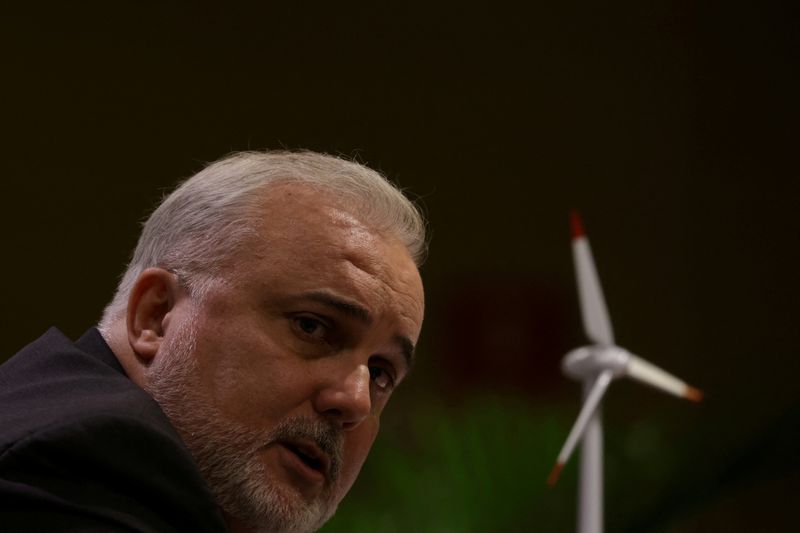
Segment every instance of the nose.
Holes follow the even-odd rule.
[[[340,374],[332,374],[317,392],[314,398],[314,407],[317,412],[339,425],[343,430],[351,429],[359,425],[371,412],[370,379],[369,368],[363,364]]]

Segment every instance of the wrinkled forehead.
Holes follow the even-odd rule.
[[[419,273],[408,250],[398,238],[374,226],[369,219],[368,210],[349,197],[328,190],[292,182],[275,184],[263,190],[254,213],[254,237],[251,246],[273,256],[273,260],[302,261],[306,257],[319,260],[324,256],[330,259],[343,258],[366,270],[400,269],[418,278]],[[279,251],[284,253],[283,258],[279,257]]]
[[[261,193],[254,213],[256,233],[267,246],[273,241],[282,241],[290,238],[301,239],[310,246],[323,243],[327,239],[335,239],[338,245],[363,246],[382,237],[366,220],[362,209],[354,204],[355,200],[327,189],[306,184],[292,182],[275,184],[265,189]]]
[[[395,297],[414,307],[422,307],[422,286],[418,270],[406,247],[395,237],[381,233],[366,222],[363,211],[352,205],[352,200],[337,195],[330,191],[296,183],[283,183],[265,189],[256,214],[254,238],[247,253],[256,254],[256,260],[269,258],[269,266],[288,270],[303,271],[301,275],[314,276],[320,280],[357,283],[366,278],[378,280],[397,293]]]
[[[262,228],[273,226],[282,221],[302,221],[307,223],[316,221],[320,222],[329,217],[345,219],[344,215],[349,215],[350,219],[354,221],[363,217],[359,215],[360,210],[356,199],[347,194],[330,189],[323,186],[291,181],[272,183],[256,193],[254,214],[263,221]]]

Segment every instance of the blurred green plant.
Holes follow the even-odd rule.
[[[475,397],[457,405],[446,404],[444,399],[417,396],[413,404],[405,403],[391,413],[355,486],[334,517],[323,529],[323,533],[388,533],[413,532],[462,533],[493,531],[510,532],[561,532],[574,530],[578,455],[573,457],[557,487],[549,489],[545,481],[579,406],[565,408],[549,405],[533,408],[530,399],[498,395]],[[640,422],[627,429],[612,429],[607,440],[606,461],[607,527],[623,527],[631,517],[658,497],[659,483],[670,476],[674,459],[657,426]]]
[[[396,425],[385,427],[351,495],[323,531],[327,533],[342,532],[364,532],[387,533],[412,531],[451,532],[556,530],[556,525],[572,519],[572,501],[562,496],[565,490],[572,494],[573,479],[567,479],[557,494],[547,489],[545,482],[552,461],[568,428],[556,414],[537,413],[524,401],[498,397],[476,399],[459,407],[448,407],[430,397]]]

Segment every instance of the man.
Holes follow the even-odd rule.
[[[133,258],[98,328],[90,330],[75,344],[53,329],[0,367],[0,524],[27,530],[126,531],[303,531],[316,530],[331,516],[357,476],[376,435],[383,406],[410,370],[423,316],[423,293],[418,267],[425,250],[424,224],[416,208],[380,175],[357,164],[312,152],[239,153],[206,167],[167,197],[146,222]]]

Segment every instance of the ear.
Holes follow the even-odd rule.
[[[146,362],[150,361],[156,354],[164,337],[174,306],[184,292],[176,276],[169,271],[159,268],[148,268],[139,275],[131,291],[128,302],[127,315],[127,332],[130,345],[138,357]]]

